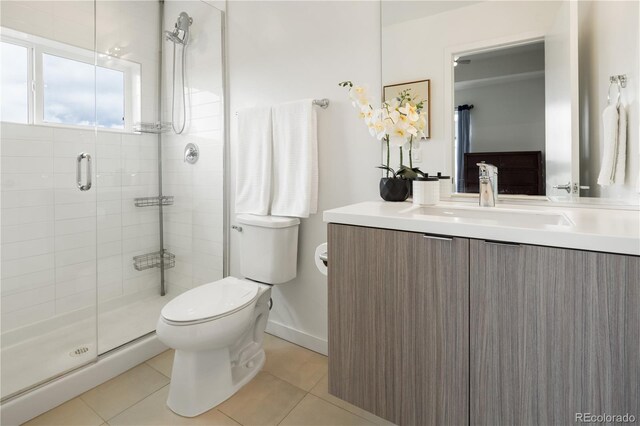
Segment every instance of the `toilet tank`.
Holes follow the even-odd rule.
[[[267,284],[278,284],[287,282],[296,277],[298,236],[299,219],[295,218],[243,214],[237,216],[237,221],[242,227],[240,234],[240,249],[241,273],[244,277]]]

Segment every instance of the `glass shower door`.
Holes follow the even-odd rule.
[[[0,120],[1,192],[1,270],[0,285],[1,319],[1,363],[0,367],[1,399],[5,400],[37,385],[95,360],[97,355],[96,310],[97,232],[96,159],[96,74],[94,40],[94,2],[44,2],[14,1],[1,3],[0,58],[2,70],[2,94]],[[73,31],[53,31],[56,29],[73,28]]]

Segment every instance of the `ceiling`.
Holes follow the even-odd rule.
[[[457,57],[464,60],[468,59],[476,61],[510,55],[517,55],[523,53],[538,51],[544,52],[544,41],[536,41],[538,42],[526,43],[518,45],[513,45],[487,51],[463,55]]]
[[[450,0],[446,1],[426,0],[382,0],[382,26],[389,26],[410,20],[417,19],[442,13],[452,10],[473,5],[482,1],[466,1]]]

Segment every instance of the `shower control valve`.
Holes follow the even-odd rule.
[[[194,164],[198,161],[199,157],[199,150],[197,146],[193,143],[189,143],[185,146],[184,155],[184,161],[190,164]]]

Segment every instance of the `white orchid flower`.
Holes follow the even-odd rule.
[[[400,126],[404,127],[405,128],[409,127],[411,124],[409,120],[409,117],[406,115],[398,113],[398,119],[396,123]]]
[[[390,140],[391,145],[395,147],[401,147],[405,145],[409,137],[409,134],[406,129],[400,126],[395,126],[389,134]]]
[[[385,131],[388,135],[389,134],[393,133],[396,127],[396,123],[393,120],[393,119],[387,116],[386,118],[382,120],[383,126],[385,127]]]
[[[361,107],[369,105],[369,98],[367,88],[364,86],[353,86],[349,91],[349,95],[353,102],[352,103],[354,107]]]
[[[419,118],[417,122],[412,125],[417,129],[418,132],[416,136],[420,138],[425,138],[424,130],[426,129],[426,115],[423,113],[421,113]]]
[[[385,102],[389,110],[397,110],[400,106],[400,102],[398,98],[394,98]]]
[[[371,106],[367,104],[368,105],[361,106],[360,113],[360,117],[363,118],[366,124],[369,125],[374,119],[375,112]]]
[[[387,116],[390,121],[394,124],[398,123],[400,119],[400,113],[396,110],[390,110],[388,111],[387,112]]]
[[[369,125],[369,130],[371,135],[376,137],[376,139],[380,140],[386,136],[386,130],[382,120],[378,120],[376,121],[372,121]]]
[[[408,101],[403,108],[398,108],[399,112],[405,115],[409,121],[414,122],[418,121],[419,119],[419,115],[415,106],[412,106]]]

